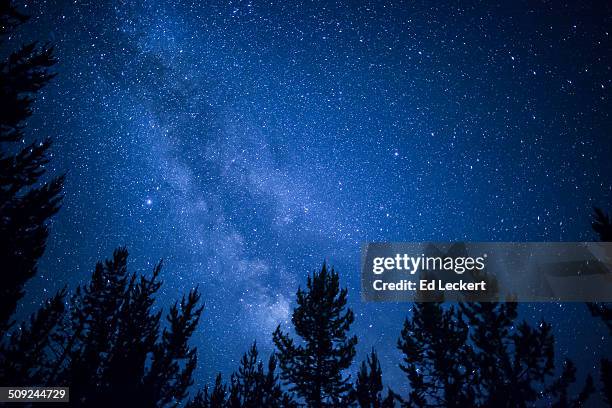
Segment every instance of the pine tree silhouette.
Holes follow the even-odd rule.
[[[612,242],[612,224],[608,215],[604,211],[599,208],[595,207],[594,210],[592,226],[593,230],[598,234],[598,237],[601,242]],[[592,315],[600,318],[604,323],[610,332],[612,334],[612,306],[604,303],[586,303]]]
[[[554,398],[551,401],[550,406],[554,408],[582,407],[586,401],[594,391],[595,389],[592,377],[589,375],[583,388],[579,394],[573,398],[569,395],[569,388],[576,380],[576,368],[572,361],[566,359],[563,363],[563,369],[561,374],[558,379],[554,381],[551,385],[547,387],[545,394]]]
[[[23,324],[12,332],[6,344],[2,345],[0,364],[0,384],[11,384],[15,386],[30,386],[34,384],[44,384],[54,366],[54,361],[49,352],[51,346],[58,337],[64,312],[64,301],[66,294],[65,288],[50,299],[36,312],[32,315],[29,322]]]
[[[44,252],[48,233],[47,222],[59,209],[64,178],[58,177],[46,182],[42,181],[49,158],[50,139],[34,142],[22,147],[25,142],[24,130],[25,122],[32,114],[31,108],[35,94],[55,76],[49,70],[56,62],[52,46],[30,43],[23,46],[0,62],[0,144],[0,259],[2,284],[0,288],[0,334],[4,337],[13,323],[11,319],[18,302],[24,295],[23,285],[37,273],[37,262]],[[17,11],[10,1],[0,0],[0,42],[9,36],[29,18]]]
[[[602,389],[604,400],[610,406],[612,406],[612,361],[604,358],[601,362],[600,374],[603,385]]]
[[[470,303],[460,304],[458,309],[454,307],[442,308],[441,303],[415,304],[413,316],[406,320],[398,345],[404,356],[404,363],[400,366],[406,373],[412,391],[406,400],[400,399],[403,407],[450,407],[455,406],[492,407],[525,407],[540,403],[550,406],[567,407],[581,406],[593,391],[593,382],[590,375],[578,395],[570,397],[569,388],[575,381],[575,368],[569,359],[565,361],[562,373],[555,380],[554,351],[554,339],[551,333],[551,326],[544,322],[534,328],[525,322],[517,322],[517,303]]]
[[[214,387],[210,395],[210,408],[220,408],[225,406],[226,397],[227,391],[227,387],[222,383],[222,379],[221,374],[218,374],[215,383]]]
[[[595,207],[593,217],[592,228],[598,235],[599,240],[603,242],[612,242],[612,224],[609,215],[605,213],[602,209]],[[603,386],[602,390],[605,401],[612,407],[612,361],[606,358],[602,358],[601,361],[600,373]],[[592,315],[601,319],[606,326],[610,334],[612,334],[612,305],[605,303],[586,303]]]
[[[15,30],[18,26],[28,20],[28,16],[21,13],[13,6],[11,1],[7,0],[2,0],[0,3],[0,35],[5,35],[9,34]]]
[[[232,375],[229,396],[228,407],[235,408],[258,408],[262,407],[279,408],[281,407],[286,408],[297,406],[287,394],[282,390],[276,370],[277,363],[275,355],[271,356],[268,363],[267,372],[265,372],[263,362],[258,359],[258,352],[255,342],[249,351],[242,357],[238,371]]]
[[[297,297],[297,307],[293,310],[292,320],[296,333],[302,340],[301,344],[296,343],[288,334],[282,332],[279,324],[273,335],[273,340],[276,346],[281,375],[291,391],[295,392],[311,408],[347,406],[350,402],[351,390],[350,378],[343,378],[343,371],[350,366],[355,354],[356,336],[348,337],[348,332],[354,319],[352,310],[346,307],[348,290],[339,288],[339,276],[334,270],[329,271],[324,263],[321,271],[308,277],[306,291],[298,288]]]
[[[545,398],[563,406],[562,398],[568,395],[567,389],[573,381],[566,368],[573,367],[572,363],[566,360],[564,370],[560,378],[564,381],[555,380],[552,385],[547,385],[546,381],[555,377],[554,355],[554,339],[550,324],[542,322],[534,328],[525,321],[517,322],[517,303],[470,303],[460,305],[470,326],[470,338],[474,346],[474,359],[478,384],[480,389],[479,396],[483,406],[490,407],[505,406],[509,407],[526,406]],[[578,396],[568,401],[566,406],[580,406],[592,392],[592,379],[590,375]]]
[[[394,393],[389,389],[387,396],[383,399],[381,394],[383,389],[382,376],[382,370],[376,353],[373,349],[371,353],[367,358],[367,362],[363,361],[359,370],[355,386],[354,397],[361,408],[393,408],[395,404],[395,400]]]
[[[411,407],[462,407],[472,405],[475,398],[473,369],[471,358],[471,348],[468,342],[468,328],[461,312],[452,306],[445,310],[440,302],[415,303],[411,320],[406,319],[397,345],[403,354],[403,362],[399,367],[405,372],[411,386],[411,390],[407,400],[400,400],[402,406]]]
[[[612,224],[608,215],[600,208],[594,207],[594,212],[592,226],[593,230],[598,234],[600,241],[605,242],[612,242]]]
[[[92,407],[124,406],[167,407],[177,406],[186,398],[196,363],[196,349],[189,347],[188,342],[196,327],[202,310],[198,305],[200,294],[195,290],[171,307],[167,315],[167,328],[160,330],[161,311],[153,311],[155,296],[161,285],[159,278],[161,263],[156,266],[151,277],[130,275],[127,270],[127,250],[120,248],[114,252],[113,259],[97,265],[88,286],[78,288],[69,303],[69,313],[66,317],[57,343],[52,346],[58,358],[52,363],[53,368],[45,383],[70,385],[72,406]]]
[[[144,378],[144,382],[147,395],[151,395],[151,402],[159,406],[171,406],[187,397],[189,387],[193,384],[192,376],[197,364],[197,353],[195,348],[188,347],[189,340],[196,328],[203,309],[197,306],[200,299],[200,293],[195,289],[190,292],[187,297],[183,297],[180,304],[175,304],[170,310],[167,317],[169,328],[163,330],[161,342],[155,345],[153,351],[151,368]]]
[[[186,408],[210,408],[210,401],[208,393],[208,386],[206,385],[202,391],[198,391],[196,395],[186,404]]]
[[[226,400],[227,392],[227,386],[223,383],[221,374],[219,373],[216,377],[213,389],[210,392],[208,385],[205,386],[203,391],[199,391],[193,399],[186,404],[186,408],[226,408],[228,401]]]
[[[263,364],[258,361],[258,353],[255,342],[252,346],[243,356],[240,362],[240,366],[237,373],[234,373],[231,378],[231,382],[229,402],[228,406],[237,408],[244,406],[252,407],[260,405],[263,398],[261,394],[261,383],[264,376],[263,371]]]

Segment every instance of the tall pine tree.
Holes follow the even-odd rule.
[[[31,116],[35,94],[55,76],[49,70],[56,62],[51,46],[31,43],[22,46],[0,62],[0,151],[0,281],[0,335],[4,336],[13,323],[11,319],[18,301],[24,296],[24,284],[36,274],[38,261],[44,252],[48,233],[48,221],[59,209],[64,178],[60,177],[44,181],[51,143],[49,139],[27,143],[24,128],[27,119]],[[14,33],[18,26],[27,21],[27,17],[19,12],[9,0],[0,0],[0,43],[4,41]]]
[[[403,354],[403,362],[399,367],[405,372],[411,387],[407,400],[401,400],[402,406],[411,407],[464,407],[473,404],[475,397],[471,348],[468,342],[468,326],[462,317],[462,313],[452,306],[445,310],[440,302],[429,302],[425,303],[415,303],[411,319],[406,319],[397,345]]]
[[[227,397],[227,387],[223,382],[220,372],[216,377],[214,386],[211,391],[207,385],[205,385],[204,390],[198,391],[194,398],[186,404],[186,408],[226,408],[228,404]]]
[[[238,371],[232,375],[229,396],[228,407],[233,408],[257,408],[261,407],[278,408],[285,408],[298,407],[288,394],[284,392],[279,382],[279,378],[276,372],[277,364],[276,356],[272,355],[268,361],[267,372],[265,371],[263,362],[259,360],[255,342],[246,354],[242,357]]]
[[[383,389],[382,374],[382,370],[376,353],[373,349],[371,354],[367,356],[366,361],[363,361],[357,376],[354,393],[354,398],[357,402],[360,408],[393,408],[395,405],[395,397],[393,392],[389,389],[387,396],[383,399],[382,394]]]
[[[52,373],[55,366],[55,361],[52,346],[61,334],[60,329],[65,310],[64,302],[66,293],[64,289],[47,301],[37,312],[33,313],[29,321],[23,323],[12,331],[5,341],[0,350],[0,384],[10,384],[14,386],[31,386],[37,384],[46,384]]]
[[[63,313],[63,292],[33,317],[27,333],[41,333],[41,338],[47,339],[39,352],[35,340],[17,334],[11,338],[10,347],[13,363],[9,367],[23,384],[44,385],[50,384],[71,386],[71,405],[82,407],[133,406],[154,407],[176,407],[186,399],[196,364],[196,349],[189,346],[189,340],[197,325],[202,309],[198,305],[200,297],[196,289],[172,306],[167,314],[165,328],[161,328],[162,311],[154,311],[155,297],[162,284],[159,280],[161,263],[155,267],[151,277],[129,274],[127,267],[128,250],[119,249],[114,252],[113,258],[97,265],[88,285],[78,287],[68,303],[68,310]],[[32,359],[41,356],[35,369],[24,370]]]
[[[612,223],[608,214],[599,208],[594,208],[594,212],[592,224],[592,228],[597,234],[600,241],[605,242],[612,242]],[[612,361],[606,358],[602,358],[601,362],[600,373],[602,384],[602,391],[604,400],[612,407]],[[601,319],[606,326],[610,334],[612,334],[612,306],[608,303],[588,303],[587,305],[592,315]]]
[[[592,225],[593,230],[597,233],[600,242],[612,242],[612,223],[608,214],[599,208],[594,208],[594,211]],[[592,315],[600,318],[604,323],[610,332],[612,333],[612,307],[610,304],[602,303],[588,303],[587,305]]]
[[[592,377],[588,376],[585,384],[577,396],[570,396],[569,388],[575,381],[575,368],[569,360],[565,362],[561,373],[555,377],[554,342],[550,325],[544,322],[534,327],[526,322],[517,322],[517,303],[472,303],[460,304],[459,310],[452,306],[445,309],[439,304],[416,304],[413,316],[406,322],[398,344],[404,355],[404,363],[401,367],[406,373],[412,391],[407,400],[402,401],[402,405],[408,407],[437,407],[460,406],[489,407],[525,407],[540,404],[562,407],[581,406],[593,391]]]
[[[351,398],[351,388],[350,379],[344,377],[343,371],[350,366],[355,355],[355,347],[357,340],[356,336],[349,337],[349,329],[354,320],[353,311],[347,307],[347,289],[340,289],[338,275],[333,269],[329,271],[324,263],[321,270],[308,277],[306,290],[298,289],[297,296],[297,307],[293,310],[292,321],[296,333],[302,340],[299,344],[278,327],[272,336],[277,349],[277,353],[282,378],[292,390],[311,408],[348,406]]]

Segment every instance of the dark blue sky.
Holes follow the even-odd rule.
[[[132,269],[148,272],[161,257],[165,260],[162,306],[199,284],[207,308],[195,339],[200,351],[198,379],[207,382],[217,370],[229,373],[254,338],[266,355],[271,351],[271,333],[279,322],[286,329],[298,285],[326,259],[337,268],[350,292],[360,353],[375,346],[382,356],[385,379],[403,392],[395,342],[410,304],[362,304],[359,298],[359,249],[363,241],[568,241],[593,239],[588,220],[593,204],[612,210],[612,38],[612,9],[604,2],[512,1],[500,6],[488,1],[451,2],[435,5],[430,2],[216,2],[159,1],[127,2],[79,1],[71,2],[30,2],[26,10],[33,17],[14,40],[14,45],[32,38],[56,43],[58,77],[39,96],[28,132],[55,137],[53,171],[68,173],[63,209],[53,222],[48,251],[38,277],[28,292],[32,303],[67,283],[73,286],[88,279],[96,260],[108,257],[117,245],[129,246]],[[560,354],[579,360],[579,369],[592,368],[610,344],[602,325],[589,317],[583,304],[522,305],[522,314],[530,320],[546,319],[555,325]]]

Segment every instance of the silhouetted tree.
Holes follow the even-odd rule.
[[[598,235],[599,240],[603,242],[612,242],[612,224],[608,215],[604,211],[599,208],[595,207],[593,217],[592,228]],[[612,308],[609,304],[603,303],[586,303],[592,315],[600,318],[604,323],[610,332],[612,334]]]
[[[197,353],[195,348],[189,347],[189,340],[196,328],[203,308],[197,306],[201,296],[197,290],[192,290],[187,297],[183,297],[180,303],[176,303],[171,307],[167,317],[168,328],[163,330],[161,341],[154,346],[153,350],[151,368],[144,378],[144,383],[147,395],[151,395],[151,400],[158,406],[174,405],[187,397],[189,387],[193,384],[192,376],[197,364]]]
[[[296,333],[302,340],[301,344],[296,343],[289,335],[282,332],[279,324],[272,337],[277,349],[277,354],[281,371],[281,377],[289,387],[311,407],[332,407],[344,406],[350,403],[351,387],[350,378],[343,378],[343,371],[350,366],[355,354],[356,336],[349,337],[348,332],[354,319],[352,310],[346,307],[348,290],[339,288],[339,276],[333,269],[329,271],[324,263],[322,270],[308,277],[306,291],[298,288],[297,297],[297,307],[293,310],[292,321]]]
[[[271,356],[268,363],[267,372],[265,372],[263,362],[258,359],[258,352],[255,342],[249,351],[242,357],[238,371],[232,375],[229,396],[228,407],[235,408],[249,408],[268,407],[272,408],[279,407],[287,408],[297,406],[292,400],[290,396],[283,391],[279,382],[279,378],[276,372],[277,361],[274,355]]]
[[[603,242],[612,242],[612,224],[609,215],[605,213],[602,209],[595,207],[593,217],[592,228],[598,235],[599,240]],[[601,361],[600,373],[603,386],[602,390],[604,399],[612,407],[612,361],[604,357]],[[592,315],[601,319],[606,326],[610,334],[612,334],[612,306],[608,303],[586,303]]]
[[[594,207],[594,211],[592,225],[593,230],[598,234],[600,241],[605,242],[612,242],[612,224],[610,219],[608,215],[600,208]]]
[[[216,377],[213,389],[210,392],[207,384],[202,391],[199,391],[193,399],[187,403],[186,408],[226,408],[227,406],[226,396],[227,392],[227,386],[223,383],[221,374],[219,373]]]
[[[408,399],[400,401],[405,407],[442,407],[457,406],[492,407],[525,407],[540,403],[551,406],[568,407],[581,406],[593,391],[593,382],[590,376],[576,397],[569,397],[569,388],[575,381],[575,368],[570,361],[566,361],[561,374],[555,380],[554,343],[550,325],[544,322],[534,327],[525,322],[517,322],[517,303],[464,303],[457,309],[452,306],[444,308],[438,303],[416,304],[411,319],[406,320],[398,345],[404,356],[404,363],[400,366],[406,373],[411,389]]]
[[[44,252],[48,233],[47,222],[59,209],[64,178],[58,177],[46,182],[42,181],[49,158],[50,139],[26,144],[23,130],[27,119],[32,115],[31,107],[36,93],[55,76],[49,70],[56,62],[53,53],[53,48],[48,45],[39,46],[34,42],[23,46],[0,62],[0,149],[0,267],[2,285],[0,285],[0,334],[3,338],[13,323],[11,319],[18,302],[24,295],[23,285],[36,274],[38,261]],[[27,17],[19,12],[10,1],[0,0],[0,42],[12,34],[19,25],[27,21]]]
[[[127,270],[127,250],[119,249],[114,252],[113,259],[97,265],[89,284],[84,287],[79,287],[69,303],[69,312],[56,349],[57,359],[47,383],[70,385],[73,406],[97,407],[120,406],[165,407],[178,406],[186,397],[196,363],[196,350],[187,344],[197,325],[202,309],[197,306],[200,297],[196,289],[171,307],[167,315],[168,327],[160,331],[161,312],[153,310],[155,296],[161,285],[159,278],[161,263],[156,266],[151,277],[130,275]]]
[[[604,399],[608,404],[610,406],[612,406],[612,361],[605,358],[601,360],[601,364],[600,373],[603,386],[602,390]]]
[[[401,400],[402,406],[411,407],[461,407],[473,405],[475,396],[472,354],[472,349],[468,342],[468,327],[460,311],[452,306],[445,310],[440,302],[415,303],[411,319],[406,319],[397,345],[403,354],[403,362],[399,367],[405,372],[411,387],[407,400]]]
[[[550,399],[550,406],[554,408],[582,407],[586,401],[594,391],[595,389],[592,377],[589,375],[586,380],[584,387],[576,397],[571,397],[569,394],[569,389],[576,380],[576,368],[572,361],[566,359],[563,363],[563,369],[561,375],[546,389],[545,393]]]
[[[208,386],[206,385],[203,390],[197,392],[195,396],[185,405],[185,408],[210,408],[210,401],[208,393]]]
[[[537,384],[543,382],[545,377],[552,374],[554,369],[554,343],[550,325],[542,323],[539,328],[533,328],[524,322],[514,331],[515,321],[517,317],[517,303],[475,303],[462,305],[462,309],[465,313],[472,328],[471,339],[477,349],[474,359],[480,388],[485,391],[480,394],[485,398],[483,406],[509,406],[516,407],[525,405],[538,399],[538,391]]]
[[[64,312],[64,302],[66,291],[62,290],[52,298],[47,300],[41,308],[31,316],[30,321],[13,330],[7,342],[3,347],[0,362],[0,384],[11,384],[15,386],[29,386],[35,384],[44,384],[49,377],[54,366],[53,354],[49,353],[51,346],[58,336]]]
[[[10,0],[2,0],[0,3],[0,35],[5,35],[9,34],[14,31],[16,27],[28,20],[28,16],[25,15],[19,12]]]
[[[478,388],[477,400],[485,407],[524,407],[546,398],[556,406],[580,406],[592,392],[592,379],[589,375],[585,384],[578,396],[572,399],[568,398],[568,387],[575,381],[573,364],[566,360],[563,372],[550,386],[546,381],[555,377],[554,350],[554,340],[549,323],[542,322],[534,328],[525,321],[517,322],[517,303],[468,303],[460,306],[466,316],[470,329],[470,339],[473,345],[474,355],[473,359]]]
[[[382,370],[376,353],[373,349],[371,353],[362,363],[357,376],[355,387],[355,398],[360,408],[390,408],[394,407],[395,401],[393,392],[389,389],[387,396],[383,400],[382,393],[383,388],[382,377]]]
[[[188,402],[185,406],[187,408],[210,408],[210,401],[208,393],[208,386],[206,385],[203,390],[198,391],[194,397],[190,400]]]
[[[607,303],[588,303],[587,305],[592,315],[601,319],[606,326],[609,332],[612,333],[612,306]]]

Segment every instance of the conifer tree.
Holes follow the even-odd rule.
[[[600,241],[605,242],[612,242],[612,224],[608,214],[605,213],[602,209],[595,207],[594,210],[592,225],[593,230],[597,233]]]
[[[6,343],[2,345],[0,363],[0,384],[11,384],[15,386],[30,386],[34,384],[44,384],[54,366],[53,356],[49,352],[52,345],[59,334],[64,313],[64,301],[67,290],[63,289],[45,303],[37,312],[33,313],[29,321],[16,328],[12,332]]]
[[[340,289],[338,275],[333,269],[329,271],[324,263],[321,270],[308,277],[306,290],[298,289],[297,296],[297,307],[293,310],[292,321],[296,334],[301,338],[301,342],[296,342],[278,326],[273,335],[273,340],[276,346],[281,373],[281,377],[289,387],[290,391],[295,392],[311,408],[346,406],[350,403],[351,389],[350,378],[343,377],[343,371],[350,366],[355,355],[355,347],[357,340],[356,336],[349,337],[350,326],[354,319],[353,311],[347,307],[347,289]]]
[[[69,303],[70,311],[57,347],[59,351],[49,383],[70,385],[71,389],[71,399],[76,406],[97,407],[120,406],[169,407],[179,405],[186,397],[196,362],[196,350],[187,344],[196,326],[203,308],[197,306],[200,297],[196,289],[192,291],[178,303],[171,308],[167,315],[168,327],[160,331],[161,312],[153,310],[155,296],[161,285],[159,278],[161,263],[156,266],[150,278],[127,273],[127,249],[117,249],[112,260],[97,264],[90,283],[84,287],[79,287]]]
[[[195,289],[189,293],[187,297],[183,297],[180,303],[175,303],[171,308],[167,316],[168,328],[163,330],[160,342],[153,347],[151,368],[144,378],[146,394],[151,396],[151,401],[160,406],[172,405],[183,400],[187,397],[189,387],[193,384],[192,376],[197,364],[197,354],[196,349],[189,346],[189,340],[197,327],[198,322],[203,309],[198,306],[201,294]]]
[[[279,377],[276,373],[277,361],[275,355],[271,356],[268,363],[267,372],[264,369],[264,365],[262,361],[258,359],[258,352],[255,342],[252,346],[242,357],[238,371],[233,374],[231,378],[231,384],[229,394],[228,407],[235,408],[255,408],[259,407],[282,408],[287,408],[297,406],[292,400],[290,396],[283,391],[279,382]]]
[[[247,407],[257,406],[258,403],[261,403],[262,398],[261,391],[262,393],[261,385],[263,377],[263,364],[258,359],[258,350],[254,342],[248,352],[243,355],[238,371],[232,375],[231,379],[230,396],[230,401],[229,406],[238,408],[243,406]]]
[[[594,208],[594,212],[592,226],[593,230],[597,233],[599,240],[603,242],[612,242],[612,223],[608,214],[599,208]],[[602,385],[602,389],[604,400],[612,407],[612,361],[606,358],[602,358],[601,361],[600,373]],[[592,315],[601,319],[607,328],[610,334],[612,334],[612,306],[608,303],[586,303]]]
[[[226,408],[228,403],[226,399],[227,387],[222,380],[222,375],[219,373],[216,377],[212,392],[206,384],[203,390],[198,392],[193,399],[186,404],[186,408]]]
[[[23,285],[36,274],[38,261],[44,252],[48,233],[48,221],[59,209],[64,178],[60,177],[44,181],[51,143],[49,139],[27,143],[24,128],[26,121],[32,114],[33,96],[55,76],[49,70],[56,62],[51,46],[31,43],[22,46],[0,62],[0,147],[0,259],[2,284],[0,288],[0,335],[4,336],[13,323],[11,319],[18,302],[24,295]],[[13,34],[19,25],[28,20],[7,0],[0,0],[0,44],[7,48],[3,43]]]
[[[566,359],[561,375],[555,378],[554,339],[551,325],[543,321],[535,327],[525,321],[517,322],[517,303],[470,303],[461,305],[471,329],[470,338],[474,346],[474,365],[479,388],[478,396],[482,406],[489,407],[505,406],[509,407],[528,406],[548,398],[555,406],[581,406],[591,394],[593,390],[592,378],[589,374],[584,385],[576,397],[569,397],[569,387],[575,382],[575,372],[572,362]]]
[[[604,388],[602,388],[604,401],[610,406],[612,406],[612,361],[605,358],[601,360],[601,366],[600,370],[601,380]]]
[[[406,373],[411,389],[408,399],[400,401],[404,407],[437,407],[460,406],[489,407],[525,407],[540,403],[562,407],[581,406],[593,392],[593,383],[590,375],[578,395],[570,397],[569,388],[575,381],[575,369],[571,361],[566,361],[560,375],[555,378],[554,343],[550,325],[544,322],[534,327],[525,322],[517,322],[517,303],[472,303],[460,304],[460,308],[449,307],[444,310],[440,304],[416,304],[412,318],[406,321],[398,345],[404,356],[404,363],[400,366]]]
[[[193,398],[186,403],[185,408],[210,408],[210,401],[208,393],[208,387],[206,384],[203,390],[199,390]]]
[[[366,361],[363,361],[358,372],[355,387],[355,398],[360,408],[393,408],[395,403],[394,393],[389,389],[387,396],[383,400],[382,393],[383,389],[382,374],[382,370],[376,353],[373,349],[371,354],[367,356]]]
[[[597,233],[600,242],[612,242],[612,224],[610,220],[609,215],[599,208],[595,207],[594,210],[592,226],[593,230]],[[610,332],[612,334],[612,306],[605,303],[586,303],[592,315],[600,318],[604,323]]]
[[[595,389],[592,377],[589,375],[586,380],[585,385],[577,396],[572,397],[569,392],[569,388],[576,382],[576,368],[572,361],[566,359],[563,363],[563,367],[561,375],[550,385],[546,389],[544,393],[549,399],[550,403],[549,405],[554,408],[582,407]]]
[[[471,406],[475,397],[472,361],[472,350],[468,343],[468,328],[462,317],[462,313],[452,306],[445,310],[440,302],[429,302],[425,303],[415,303],[411,320],[406,319],[397,345],[403,354],[403,362],[399,367],[405,372],[411,387],[407,400],[400,400],[403,407],[454,407]]]
[[[225,406],[227,390],[227,387],[223,384],[221,374],[218,374],[216,378],[214,387],[210,395],[210,408],[221,408]]]
[[[540,391],[545,387],[544,381],[554,374],[554,342],[550,325],[544,322],[535,328],[524,322],[514,322],[517,318],[517,303],[471,303],[463,304],[461,308],[466,315],[471,328],[470,338],[476,350],[473,358],[478,382],[479,396],[483,406],[515,407],[531,405],[541,397]]]

